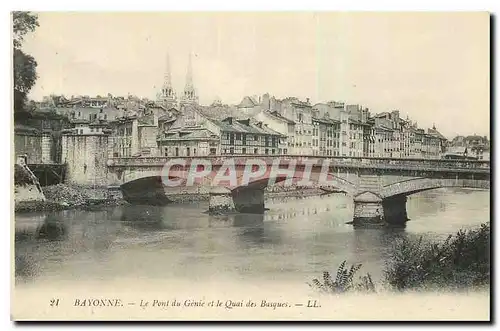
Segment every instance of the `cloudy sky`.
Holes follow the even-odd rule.
[[[124,95],[128,93],[154,98],[162,83],[167,52],[170,56],[173,85],[179,95],[184,87],[189,51],[193,54],[194,83],[202,104],[209,104],[217,97],[226,103],[238,103],[244,95],[258,95],[267,92],[280,98],[288,96],[308,97],[314,102],[333,100],[362,104],[375,112],[398,109],[423,127],[430,127],[434,124],[444,135],[473,134],[489,135],[489,17],[487,13],[326,13],[51,13],[39,13],[40,28],[26,38],[24,49],[37,59],[39,78],[30,95],[36,101],[49,94]]]

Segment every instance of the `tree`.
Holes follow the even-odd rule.
[[[38,16],[29,12],[22,12],[16,11],[12,13],[13,21],[13,47],[14,95],[14,111],[20,111],[24,110],[27,99],[27,95],[36,82],[37,76],[36,69],[38,64],[32,56],[23,52],[21,48],[24,38],[27,33],[32,32],[39,26],[38,20]]]

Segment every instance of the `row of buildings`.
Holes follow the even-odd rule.
[[[80,135],[108,134],[110,138],[110,153],[113,157],[222,155],[227,154],[290,155],[408,158],[441,158],[447,155],[450,143],[435,127],[424,130],[408,119],[401,118],[399,111],[385,112],[372,115],[367,108],[356,105],[349,105],[339,102],[330,102],[311,105],[309,101],[301,101],[296,98],[277,99],[266,94],[259,98],[247,96],[237,105],[232,106],[217,104],[202,106],[195,102],[171,107],[160,102],[148,102],[137,106],[120,108],[108,105],[98,108],[80,106],[71,108],[68,114],[69,125],[63,132]]]
[[[324,103],[311,104],[310,99],[302,100],[293,97],[278,99],[266,93],[261,96],[245,96],[238,105],[223,105],[219,99],[209,106],[200,105],[193,82],[191,58],[188,65],[184,92],[179,99],[172,87],[168,57],[164,82],[156,100],[150,100],[133,96],[115,97],[111,95],[94,97],[80,96],[69,98],[52,96],[44,99],[38,106],[37,114],[45,113],[64,118],[59,126],[61,134],[88,135],[109,135],[108,155],[115,157],[154,156],[192,156],[241,154],[262,155],[296,155],[344,157],[421,158],[427,159],[467,157],[481,159],[489,159],[489,142],[481,140],[473,146],[469,139],[448,141],[435,127],[424,130],[408,118],[403,119],[398,110],[373,114],[365,107],[333,101]],[[23,150],[23,141],[18,139],[15,150]],[[24,145],[32,149],[34,144],[25,139]],[[461,143],[466,150],[455,150]],[[24,124],[24,132],[30,131]],[[59,155],[56,146],[54,154]]]

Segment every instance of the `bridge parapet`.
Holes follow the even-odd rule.
[[[406,159],[372,158],[336,157],[308,156],[300,155],[278,156],[242,155],[217,155],[219,156],[187,157],[144,157],[110,158],[108,161],[108,167],[141,167],[148,166],[161,167],[169,161],[178,160],[183,160],[188,165],[194,160],[207,160],[213,165],[221,165],[231,159],[236,166],[245,166],[248,160],[257,159],[263,161],[270,166],[275,162],[279,161],[280,165],[285,166],[294,162],[299,166],[305,164],[306,161],[314,166],[321,167],[326,161],[330,167],[336,168],[379,169],[408,170],[431,171],[449,171],[490,173],[490,161],[466,160],[421,159]]]
[[[435,188],[454,187],[472,188],[481,189],[490,189],[490,180],[461,179],[449,179],[421,178],[417,178],[396,183],[383,187],[380,194],[383,199],[400,195],[407,195]]]

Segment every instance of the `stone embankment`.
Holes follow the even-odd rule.
[[[90,209],[97,208],[108,205],[117,205],[128,204],[123,199],[120,191],[110,191],[106,188],[73,185],[67,184],[57,184],[57,185],[42,187],[44,197],[46,198],[42,201],[15,201],[15,212],[49,211],[71,209]],[[272,197],[304,197],[318,195],[325,193],[319,189],[309,188],[274,186],[265,189],[265,196]],[[169,194],[167,198],[173,202],[170,203],[186,203],[204,201],[209,201],[209,194]]]
[[[80,208],[83,209],[93,208],[105,205],[118,205],[124,203],[120,192],[110,191],[106,188],[101,188],[63,184],[57,184],[57,185],[42,187],[43,192],[45,197],[45,201],[24,201],[16,202],[15,207],[15,212],[46,211],[59,210]]]
[[[277,186],[267,187],[264,191],[264,195],[267,197],[305,197],[319,195],[326,193],[320,189],[316,188],[304,188],[295,186],[295,185],[287,187],[281,186],[275,185]],[[210,197],[209,194],[168,194],[167,196],[169,200],[173,203],[184,203],[204,201],[208,201]]]

